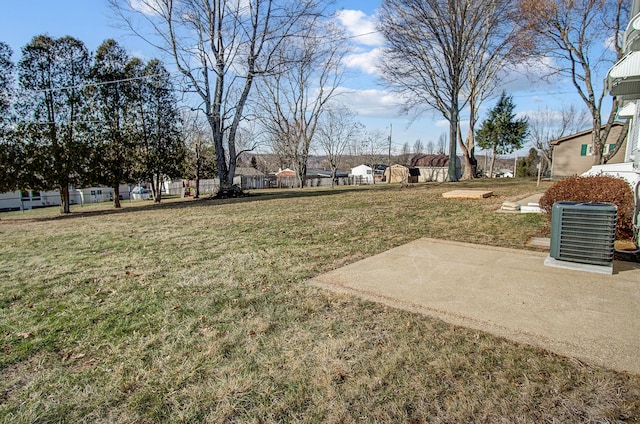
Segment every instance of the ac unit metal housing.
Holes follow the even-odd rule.
[[[550,246],[550,257],[558,260],[599,266],[612,267],[614,255],[614,246],[616,230],[617,206],[609,203],[588,203],[563,201],[554,203],[552,210],[552,222]]]

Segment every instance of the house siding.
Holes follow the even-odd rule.
[[[552,178],[557,179],[576,175],[580,175],[588,171],[594,164],[594,157],[590,151],[590,147],[592,143],[592,135],[590,131],[576,136],[560,140],[554,146],[553,150],[552,173]],[[608,163],[624,163],[626,147],[626,139],[623,144],[616,154]],[[608,141],[612,141],[616,140],[623,128],[623,125],[615,125],[611,130]],[[614,143],[606,143],[609,145],[605,149],[605,154]]]

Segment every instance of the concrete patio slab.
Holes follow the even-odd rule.
[[[529,344],[605,367],[640,374],[640,264],[615,261],[613,276],[543,266],[547,253],[484,246],[423,238],[314,278],[309,282],[315,285],[438,318],[450,323],[484,331],[519,342]]]

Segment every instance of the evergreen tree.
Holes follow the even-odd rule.
[[[516,177],[535,177],[537,174],[537,167],[540,162],[540,158],[536,149],[535,148],[531,148],[527,157],[519,159],[517,165]]]
[[[86,101],[84,93],[89,74],[90,64],[90,55],[82,42],[69,36],[57,39],[44,35],[38,35],[22,49],[22,58],[19,63],[19,82],[22,93],[17,106],[19,118],[16,132],[22,139],[25,158],[24,168],[28,174],[23,182],[31,188],[47,190],[59,189],[61,198],[61,213],[69,213],[69,186],[82,184],[87,178],[88,163],[90,148],[88,137]]]
[[[129,81],[131,69],[128,65],[129,58],[125,50],[113,40],[109,39],[103,42],[97,49],[90,77],[95,85],[90,86],[88,90],[91,94],[93,110],[96,124],[92,133],[96,139],[92,168],[95,173],[94,179],[97,183],[113,187],[114,193],[114,207],[120,208],[119,189],[119,184],[133,182],[133,175],[135,156],[135,144],[134,129],[136,124],[135,115],[132,111],[136,97],[133,92]]]
[[[0,42],[0,193],[17,189],[19,185],[19,179],[22,167],[20,165],[22,158],[20,145],[16,143],[12,133],[12,113],[11,109],[13,100],[13,85],[14,65],[11,59],[13,53],[10,47],[5,42]]]
[[[12,101],[12,92],[14,65],[11,59],[13,52],[9,45],[3,42],[0,42],[0,123],[4,123]]]
[[[181,131],[179,114],[177,108],[177,104],[170,76],[160,61],[153,59],[141,70],[141,74],[144,78],[138,98],[138,138],[139,166],[138,170],[140,179],[151,182],[154,202],[160,202],[162,197],[162,185],[165,178],[174,178],[182,176],[185,161],[186,149]]]
[[[482,148],[493,152],[492,159],[490,166],[490,175],[493,175],[496,156],[503,154],[508,154],[522,147],[528,131],[528,124],[526,119],[522,118],[516,120],[514,112],[515,106],[512,98],[503,91],[495,107],[489,111],[488,117],[483,122],[480,129],[476,133],[477,144]]]

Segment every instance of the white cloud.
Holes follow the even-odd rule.
[[[146,61],[150,60],[150,58],[147,54],[140,50],[132,50],[134,51],[130,51],[129,54],[130,57],[134,57],[143,60],[141,61]]]
[[[369,51],[350,54],[344,58],[344,64],[350,68],[355,68],[369,75],[379,75],[379,70],[376,64],[380,62],[382,55],[382,48],[376,48]]]
[[[362,117],[390,118],[399,116],[399,108],[401,104],[401,99],[396,95],[385,90],[373,89],[359,90],[342,87],[338,89],[338,95],[335,100],[345,106],[349,107],[353,112]]]
[[[357,10],[342,10],[337,13],[337,18],[340,23],[348,32],[351,37],[353,37],[354,42],[369,46],[381,46],[384,40],[382,36],[377,30],[376,25],[375,16],[367,16],[364,12]]]
[[[618,36],[617,38],[615,34],[611,34],[613,35],[610,35],[604,40],[603,47],[611,52],[616,52],[616,44],[618,41]]]
[[[129,0],[129,4],[130,8],[136,11],[143,13],[143,14],[155,16],[160,14],[159,11],[162,10],[157,0]]]
[[[552,75],[557,68],[554,59],[550,57],[544,56],[521,62],[514,67],[510,68],[506,68],[500,76],[503,82],[500,87],[508,93],[520,91],[530,91],[538,89],[542,87],[547,87],[550,81],[548,77],[545,81],[543,78]]]

